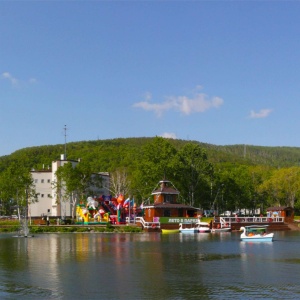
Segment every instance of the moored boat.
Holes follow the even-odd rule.
[[[197,227],[199,233],[207,233],[211,232],[210,225],[209,223],[205,222],[198,221],[200,222],[196,223]]]
[[[214,228],[210,230],[212,231],[210,232],[215,233],[230,232],[231,230],[231,228],[229,227],[226,227],[222,228]]]
[[[197,227],[196,223],[188,222],[184,223],[180,223],[179,225],[179,229],[180,233],[197,233],[199,232],[198,225]]]
[[[213,224],[212,223],[212,228],[211,232],[213,233],[217,233],[228,232],[232,230],[231,226],[231,222],[229,221],[228,223],[228,219],[226,222],[225,218],[221,217],[217,217],[216,219],[215,217]]]
[[[169,234],[178,233],[181,231],[178,229],[162,229],[162,234]]]
[[[260,225],[262,226],[256,225],[252,225],[250,226],[241,227],[240,230],[241,231],[242,231],[240,238],[242,241],[269,242],[273,241],[274,235],[274,233],[267,233],[267,226],[269,225]]]
[[[215,228],[212,228],[211,232],[216,233],[229,232],[231,231],[231,227],[229,223],[227,223],[221,216],[219,219],[219,222]]]

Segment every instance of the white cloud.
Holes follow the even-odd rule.
[[[272,109],[261,109],[260,111],[256,112],[253,110],[250,111],[249,119],[250,118],[265,118],[269,116],[272,111]]]
[[[14,77],[8,72],[5,72],[1,74],[2,79],[8,80],[13,86],[19,86],[22,82],[20,80]],[[38,81],[34,78],[30,78],[25,82],[22,83],[28,84],[26,83],[33,84],[34,84]]]
[[[165,111],[174,110],[178,111],[186,115],[190,115],[192,113],[201,113],[213,108],[219,108],[224,103],[223,99],[219,97],[214,97],[209,100],[206,94],[200,93],[196,94],[190,98],[187,96],[177,96],[167,97],[165,101],[161,103],[151,103],[151,96],[148,92],[144,101],[140,102],[134,104],[133,107],[141,108],[147,111],[154,111],[157,116],[161,116]]]
[[[203,88],[203,86],[201,85],[197,85],[195,89],[198,90],[202,90]]]
[[[146,101],[150,101],[152,97],[152,94],[150,92],[146,92],[145,95],[145,99]]]
[[[37,81],[35,78],[31,78],[28,80],[30,84],[34,84],[38,82]]]
[[[177,137],[175,133],[170,133],[166,132],[160,135],[160,136],[164,138],[177,139]]]
[[[2,73],[2,78],[5,79],[9,80],[10,81],[12,85],[14,85],[18,84],[18,80],[12,76],[9,72],[6,72]]]
[[[220,107],[223,103],[223,99],[219,98],[220,97],[215,97],[209,100],[205,94],[198,94],[191,98],[186,97],[188,96],[183,96],[173,97],[169,98],[173,104],[176,109],[186,115],[188,115],[194,112],[196,113],[201,112],[201,113],[206,111],[212,108],[216,108]]]

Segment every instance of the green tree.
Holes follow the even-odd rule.
[[[3,215],[9,215],[16,211],[18,212],[19,218],[21,213],[27,213],[27,206],[28,202],[31,203],[36,201],[35,187],[33,181],[31,174],[28,169],[19,165],[12,163],[7,169],[0,174],[0,190],[1,210]]]
[[[158,181],[165,178],[169,180],[174,180],[174,158],[177,152],[175,147],[166,139],[161,137],[156,137],[145,145],[142,148],[140,153],[136,154],[136,159],[131,162],[135,165],[135,170],[132,175],[131,182],[131,188],[133,196],[137,199],[137,198],[144,199],[149,197],[153,188],[155,187]]]
[[[253,175],[251,171],[249,166],[245,165],[236,164],[228,163],[218,164],[216,175],[216,186],[221,187],[222,185],[222,189],[221,193],[222,197],[218,197],[216,201],[221,212],[227,210],[232,211],[244,209],[254,211],[255,206],[254,201],[254,190],[255,190],[254,186]]]
[[[281,205],[295,207],[300,207],[300,203],[297,202],[297,198],[299,198],[300,194],[299,195],[300,187],[300,167],[291,167],[289,168],[285,168],[274,170],[270,178],[262,183],[260,187],[260,190],[268,195],[270,207],[271,206]]]
[[[188,143],[181,148],[176,155],[175,164],[173,168],[178,188],[180,187],[182,197],[188,201],[191,206],[200,206],[201,204],[205,206],[207,202],[206,200],[209,199],[210,187],[210,182],[213,175],[213,166],[208,160],[207,154],[205,150],[198,145],[193,143]]]
[[[227,163],[222,163],[215,167],[215,172],[214,181],[212,185],[212,194],[213,202],[212,209],[216,209],[219,213],[223,213],[225,211],[233,211],[237,209],[243,207],[244,197],[244,191],[242,187],[238,184],[237,179],[238,175],[237,174],[236,165]]]
[[[80,200],[85,200],[91,193],[93,196],[94,188],[98,188],[102,186],[102,181],[100,176],[92,172],[89,165],[81,162],[75,166],[70,162],[69,162],[58,168],[56,172],[56,180],[53,184],[55,189],[58,196],[57,201],[58,203],[70,201],[72,218],[74,218],[75,209],[76,205]]]

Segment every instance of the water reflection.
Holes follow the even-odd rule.
[[[0,235],[0,298],[13,299],[19,296],[30,299],[165,299],[216,298],[220,299],[235,298],[251,299],[268,298],[276,299],[285,298],[288,292],[289,298],[299,298],[299,287],[298,283],[300,256],[297,250],[300,242],[300,234],[294,233],[279,233],[274,243],[244,243],[239,241],[239,234],[234,233],[210,234],[182,234],[162,235],[158,233],[130,234],[47,234],[28,239],[16,239],[8,235]]]

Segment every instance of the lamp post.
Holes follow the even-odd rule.
[[[27,239],[28,233],[28,229],[27,231],[28,225],[28,189],[27,187],[25,191],[26,195],[25,211],[24,219],[25,217],[24,230],[24,237],[26,237]]]
[[[221,189],[223,189],[224,186],[224,184],[221,184],[218,189],[217,192],[217,193],[213,202],[211,209],[212,210],[214,211],[215,209],[215,203],[217,203],[217,211],[218,209],[218,205],[217,198]],[[222,203],[223,201],[223,190],[222,191]]]

